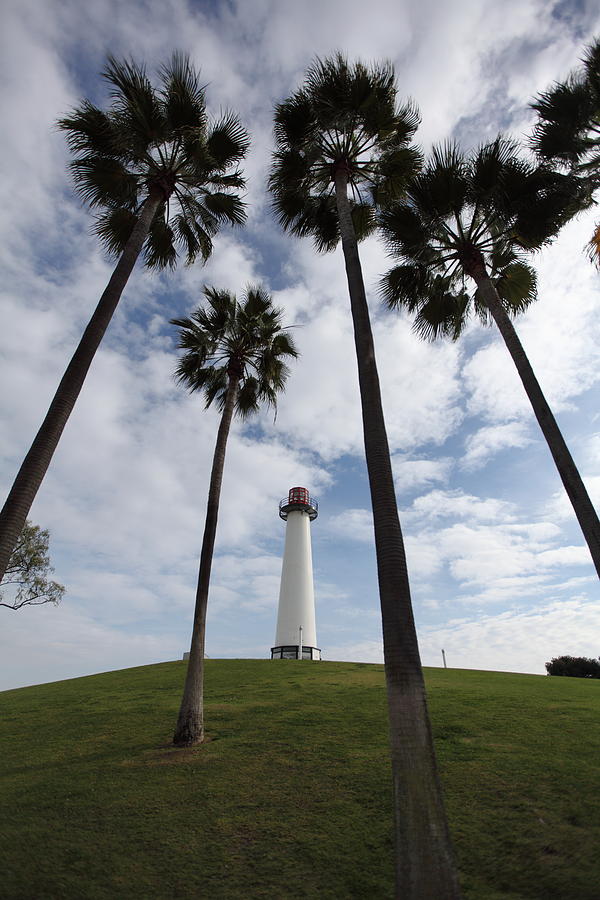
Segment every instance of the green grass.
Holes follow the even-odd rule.
[[[207,661],[207,742],[200,747],[179,751],[169,746],[184,676],[184,663],[168,663],[1,693],[0,897],[12,900],[103,900],[148,898],[320,898],[392,898],[392,824],[383,667],[351,663],[242,660]],[[466,900],[597,900],[600,896],[600,802],[598,788],[600,681],[434,669],[426,671],[436,746]]]

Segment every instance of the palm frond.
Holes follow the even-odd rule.
[[[449,289],[448,281],[440,276],[431,281],[429,294],[426,301],[420,305],[413,322],[413,329],[420,337],[429,341],[433,341],[441,337],[447,337],[454,341],[458,339],[467,323],[470,298],[466,291],[455,293]]]
[[[419,148],[402,146],[383,153],[379,159],[376,178],[372,188],[372,197],[374,205],[381,208],[396,200],[400,199],[404,196],[412,178],[421,170],[423,162],[422,154]]]
[[[354,203],[351,207],[351,215],[355,233],[357,240],[361,240],[373,233],[377,226],[377,222],[374,208],[372,204],[364,203]]]
[[[204,288],[205,304],[194,311],[190,317],[171,320],[180,329],[178,348],[184,351],[175,374],[177,379],[191,390],[203,390],[207,407],[214,402],[222,409],[230,376],[239,380],[236,398],[236,413],[243,417],[255,412],[261,404],[275,405],[277,393],[283,391],[289,372],[284,358],[295,358],[298,354],[293,342],[282,326],[282,310],[273,306],[272,299],[266,290],[259,285],[248,285],[240,301],[227,291],[208,286]]]
[[[272,353],[278,357],[283,357],[288,356],[296,359],[299,355],[299,352],[292,337],[287,333],[283,331],[279,331],[273,338],[272,343]]]
[[[332,250],[338,245],[340,238],[339,224],[334,197],[329,195],[315,197],[309,196],[302,197],[286,193],[273,196],[273,207],[279,224],[286,230],[299,237],[312,236],[316,252],[328,252]]]
[[[140,186],[138,177],[130,172],[118,159],[97,155],[91,155],[86,157],[81,157],[71,161],[69,167],[74,179],[77,193],[83,202],[93,208],[99,206],[106,206],[110,207],[121,206],[131,210],[136,208],[139,204],[139,194]]]
[[[212,188],[214,187],[241,190],[246,187],[246,181],[241,170],[239,170],[225,174],[215,173],[211,173],[206,176],[206,184]]]
[[[189,266],[194,262],[198,255],[202,250],[201,243],[195,230],[183,215],[177,215],[173,220],[173,230],[175,239],[177,243],[184,251],[186,255],[186,262]]]
[[[205,409],[208,409],[216,400],[217,410],[222,411],[224,407],[228,383],[228,375],[226,366],[212,367],[206,372],[208,376],[204,381],[203,385],[205,404]]]
[[[406,145],[414,136],[421,121],[421,116],[419,108],[414,100],[409,99],[397,109],[394,116],[395,120],[394,128],[393,132],[390,136],[390,146]]]
[[[146,74],[145,68],[134,61],[118,60],[110,54],[103,75],[113,87],[111,94],[116,117],[127,136],[133,155],[138,156],[143,155],[148,148],[168,138],[168,124],[166,120],[163,107]]]
[[[236,412],[243,420],[259,410],[260,405],[259,398],[259,380],[254,376],[251,375],[244,378],[238,390],[236,401]]]
[[[469,168],[469,178],[470,182],[469,201],[474,202],[484,203],[497,198],[499,192],[506,187],[506,180],[509,175],[525,174],[529,167],[519,160],[517,145],[514,141],[498,136],[494,141],[481,146],[472,157]]]
[[[173,230],[166,220],[164,203],[159,209],[152,222],[143,248],[144,258],[146,266],[152,269],[162,269],[166,267],[175,268],[177,257],[175,245],[175,235]]]
[[[530,173],[512,204],[516,213],[514,230],[520,244],[528,249],[537,249],[555,237],[564,224],[580,211],[590,205],[591,199],[585,182],[574,175],[554,172],[544,167],[539,167]]]
[[[161,65],[159,71],[164,86],[160,94],[168,129],[172,132],[184,132],[190,129],[203,132],[206,126],[205,91],[206,85],[201,84],[199,74],[194,68],[187,54],[175,50],[169,63]]]
[[[105,158],[121,158],[122,146],[122,137],[115,125],[113,118],[87,100],[85,100],[69,114],[56,122],[58,128],[66,133],[67,145],[72,153],[86,156],[97,156]]]
[[[305,91],[300,90],[293,94],[285,101],[276,105],[274,119],[274,134],[277,147],[298,151],[307,143],[315,140],[318,133],[317,123],[309,96]]]
[[[227,112],[220,120],[211,127],[206,142],[207,148],[215,168],[224,170],[239,162],[244,158],[250,147],[250,138],[249,134],[240,121],[238,116],[231,112]]]
[[[434,219],[438,219],[450,216],[463,207],[469,191],[468,169],[465,158],[456,145],[449,142],[432,148],[431,159],[421,172],[411,180],[407,192],[410,198],[422,215]]]
[[[410,312],[415,311],[427,298],[430,287],[430,278],[428,270],[423,266],[406,264],[395,266],[385,275],[380,284],[380,293],[389,309],[404,307]]]
[[[182,213],[186,218],[191,227],[196,229],[201,228],[209,237],[217,233],[219,225],[219,219],[212,211],[208,209],[205,201],[206,197],[206,190],[195,192],[188,189],[176,189],[176,196],[181,208]]]
[[[531,106],[538,114],[531,141],[532,149],[547,161],[557,161],[573,166],[579,161],[586,151],[586,134],[595,109],[586,81],[572,76],[564,83],[558,83],[550,90],[539,95]]]
[[[244,320],[248,319],[252,320],[264,316],[268,318],[270,313],[276,317],[281,311],[272,308],[272,299],[266,290],[261,286],[248,285],[245,290],[243,302],[240,307],[240,315]]]
[[[378,217],[378,222],[389,253],[410,259],[417,260],[427,255],[426,251],[430,245],[431,230],[427,226],[415,207],[404,202],[398,202],[388,206],[381,211]],[[412,194],[412,185],[408,192]]]
[[[246,204],[235,195],[222,192],[206,192],[204,196],[204,206],[215,218],[217,222],[227,222],[233,225],[243,225],[247,219]]]
[[[532,267],[522,262],[515,262],[504,267],[500,276],[494,280],[497,291],[507,312],[513,316],[525,311],[530,304],[537,299],[537,279],[535,271]]]
[[[311,170],[313,163],[312,158],[306,153],[292,148],[274,153],[272,157],[272,167],[268,182],[269,190],[276,196],[282,195],[293,197],[309,193],[311,181]]]
[[[126,245],[137,220],[137,215],[125,208],[109,209],[97,217],[94,227],[94,231],[98,235],[105,250],[110,257],[116,257],[122,253]]]

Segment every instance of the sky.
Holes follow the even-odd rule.
[[[76,197],[67,171],[68,151],[54,123],[84,97],[104,106],[108,93],[100,75],[108,53],[146,63],[150,75],[178,49],[188,53],[203,75],[209,112],[236,111],[253,136],[247,163],[249,217],[246,228],[220,232],[209,262],[160,275],[135,268],[30,514],[31,520],[50,530],[54,577],[67,588],[61,605],[0,611],[0,690],[183,657],[189,645],[199,551],[218,415],[175,384],[176,334],[168,319],[187,314],[201,302],[203,284],[240,293],[248,283],[262,284],[284,310],[300,352],[275,418],[266,413],[231,428],[209,602],[207,656],[268,658],[274,638],[284,530],[277,506],[292,485],[306,486],[321,504],[312,531],[318,641],[325,659],[382,662],[381,630],[369,495],[364,462],[355,360],[342,251],[317,256],[309,240],[294,239],[279,231],[265,189],[272,148],[272,106],[297,88],[313,58],[340,50],[353,60],[394,62],[400,99],[413,98],[422,112],[416,140],[424,148],[452,138],[467,151],[503,132],[524,140],[532,127],[531,99],[577,65],[585,45],[600,33],[600,11],[595,3],[542,0],[393,0],[236,0],[207,3],[189,0],[47,0],[8,0],[1,15],[0,333],[0,493],[4,499],[112,268],[91,232],[92,217]],[[474,322],[458,343],[425,343],[413,334],[408,318],[382,308],[377,285],[392,263],[376,237],[360,246],[372,318],[387,427],[423,665],[455,667],[544,674],[544,662],[561,654],[599,655],[600,601],[597,575],[544,442],[500,336]],[[535,257],[540,298],[515,325],[593,499],[600,502],[600,421],[597,407],[600,353],[600,276],[584,253],[597,215],[593,210],[567,225],[556,242]]]

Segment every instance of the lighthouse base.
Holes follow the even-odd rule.
[[[299,645],[285,645],[271,648],[271,659],[290,659],[317,660],[321,660],[321,649],[303,645],[301,649],[301,657],[299,653],[300,649]]]

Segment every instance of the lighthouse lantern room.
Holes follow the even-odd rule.
[[[275,646],[271,648],[271,659],[298,659],[321,660],[321,650],[317,647],[310,528],[310,522],[318,517],[318,503],[304,487],[293,487],[279,505],[279,515],[286,523],[286,531],[279,600]]]

